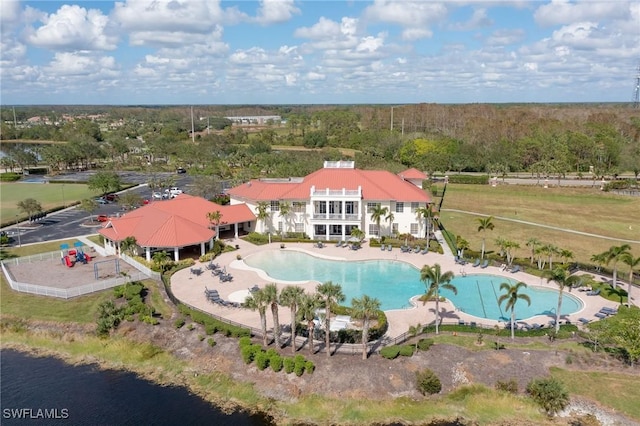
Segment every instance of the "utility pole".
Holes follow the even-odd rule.
[[[637,109],[640,108],[640,64],[637,69],[637,72],[635,80],[634,99],[633,104],[633,108]]]
[[[192,142],[195,143],[195,130],[194,121],[193,110],[193,106],[191,106],[191,124]]]
[[[390,131],[393,132],[394,118],[394,107],[391,107],[391,118]]]

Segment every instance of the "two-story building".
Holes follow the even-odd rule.
[[[362,170],[355,168],[354,161],[326,161],[322,169],[301,178],[273,179],[255,179],[228,190],[232,205],[245,203],[251,211],[256,212],[258,222],[256,228],[259,232],[306,233],[311,239],[328,240],[347,240],[354,228],[359,228],[369,237],[409,233],[417,237],[424,236],[424,219],[419,216],[419,209],[424,208],[431,202],[431,195],[422,188],[422,182],[427,176],[418,170],[410,169],[396,175],[384,170]],[[386,208],[386,214],[380,218],[380,225],[370,216],[377,207]],[[262,208],[264,215],[258,213]]]

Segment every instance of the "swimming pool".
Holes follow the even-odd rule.
[[[341,285],[346,298],[345,303],[350,304],[352,298],[366,294],[380,300],[382,310],[400,309],[410,307],[409,298],[425,293],[425,285],[420,279],[420,271],[408,263],[390,260],[344,261],[322,259],[302,252],[282,250],[278,251],[265,251],[248,256],[244,260],[248,266],[265,271],[272,278],[279,281],[303,281],[312,280],[320,282],[332,281]],[[515,280],[488,274],[470,274],[465,277],[457,276],[452,282],[458,290],[457,295],[450,291],[441,289],[441,295],[452,301],[456,308],[475,317],[499,320],[507,320],[511,313],[504,310],[505,303],[498,305],[496,300],[501,296],[500,283],[507,282],[514,284]],[[558,290],[532,286],[520,291],[531,296],[531,306],[520,300],[516,306],[516,315],[518,319],[524,319],[539,315],[555,315],[558,297]],[[582,302],[577,298],[567,293],[563,294],[562,313],[567,315],[582,309]]]

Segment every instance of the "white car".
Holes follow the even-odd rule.
[[[172,188],[165,190],[165,194],[169,196],[170,198],[174,198],[179,195],[183,193],[183,191],[176,187],[172,187]]]
[[[160,200],[164,198],[163,196],[164,195],[159,192],[153,192],[152,194],[152,198],[155,200]]]

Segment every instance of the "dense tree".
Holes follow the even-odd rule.
[[[116,191],[120,190],[122,184],[120,178],[118,174],[114,172],[101,171],[96,173],[88,179],[88,185],[91,190],[99,191],[102,194],[106,194],[112,191]]]
[[[17,203],[18,210],[22,212],[28,216],[30,221],[31,221],[34,214],[42,212],[42,207],[39,201],[32,198],[28,198]]]

